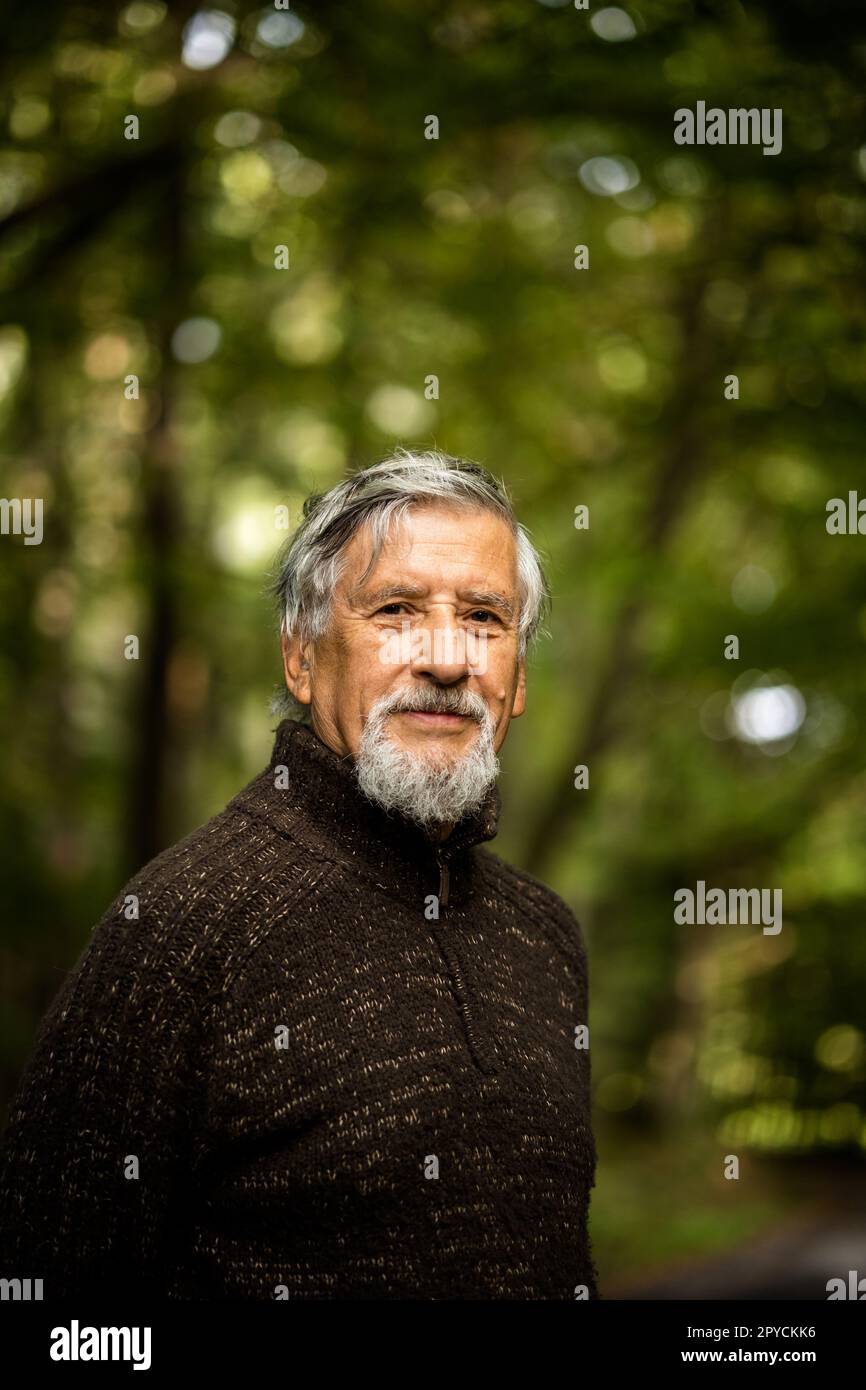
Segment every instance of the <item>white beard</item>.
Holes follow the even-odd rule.
[[[435,691],[430,688],[398,693],[383,697],[372,706],[363,729],[356,761],[356,777],[361,790],[369,799],[389,811],[397,812],[425,828],[442,823],[455,823],[480,807],[499,774],[500,766],[493,744],[495,728],[489,709],[480,696],[467,692]],[[411,752],[392,741],[387,732],[388,716],[404,709],[467,714],[479,721],[479,731],[467,752],[454,761],[433,752],[427,755]]]

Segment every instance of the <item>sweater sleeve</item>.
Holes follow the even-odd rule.
[[[195,1017],[181,948],[167,926],[153,919],[126,921],[123,896],[107,911],[41,1023],[30,1060],[18,1087],[0,1149],[0,1277],[42,1279],[45,1300],[86,1292],[162,1294],[173,1220],[180,1219],[196,1070]]]
[[[573,1026],[578,1027],[584,1025],[588,1031],[585,1040],[587,1045],[578,1047],[578,1034],[575,1035],[576,1081],[586,1122],[586,1130],[583,1136],[584,1160],[586,1187],[582,1210],[583,1221],[586,1229],[585,1276],[589,1299],[600,1298],[598,1287],[598,1271],[595,1264],[588,1230],[591,1192],[596,1180],[597,1152],[592,1119],[591,1076],[591,1055],[592,1035],[589,1029],[589,973],[586,947],[581,926],[568,904],[556,894],[551,893],[551,901],[557,936],[566,949],[571,962],[574,980],[573,999]]]

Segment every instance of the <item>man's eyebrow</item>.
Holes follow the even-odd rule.
[[[515,615],[514,607],[506,596],[496,591],[461,590],[461,596],[473,604],[498,608],[509,621],[513,619]]]
[[[375,607],[400,598],[423,598],[427,591],[426,587],[405,582],[391,584],[371,591],[357,590],[351,595],[352,605],[358,607]],[[465,601],[480,606],[487,606],[499,609],[510,622],[515,616],[514,606],[505,595],[497,591],[473,590],[459,590],[459,596]]]
[[[350,596],[350,600],[355,607],[371,607],[386,603],[395,598],[422,598],[427,591],[424,587],[406,582],[391,584],[375,590],[354,590]]]

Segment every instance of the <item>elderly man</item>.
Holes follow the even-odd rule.
[[[5,1138],[0,1186],[0,1277],[43,1280],[44,1298],[115,1289],[178,1299],[576,1299],[599,1297],[586,1222],[597,1157],[591,1126],[586,952],[578,922],[556,893],[481,847],[497,833],[499,750],[525,702],[525,658],[550,597],[538,557],[498,481],[477,465],[445,455],[401,451],[309,501],[277,573],[286,695],[295,716],[280,722],[270,764],[215,818],[141,869],[106,913],[43,1023]]]

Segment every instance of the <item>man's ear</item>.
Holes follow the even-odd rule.
[[[524,712],[525,706],[526,676],[525,658],[522,658],[519,663],[518,670],[518,681],[510,718],[518,717]]]
[[[311,704],[310,666],[306,649],[297,634],[289,637],[284,631],[281,636],[281,647],[286,685],[296,700],[302,704]]]

